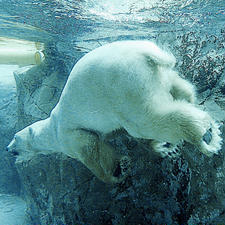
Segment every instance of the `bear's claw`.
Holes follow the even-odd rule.
[[[222,139],[220,136],[221,133],[219,129],[219,124],[214,122],[212,122],[211,126],[205,133],[202,138],[202,140],[200,144],[200,151],[206,155],[210,157],[214,155],[212,154],[218,154],[218,152],[221,148],[222,143]]]
[[[123,156],[120,160],[113,174],[114,177],[121,178],[125,178],[128,174],[130,170],[130,158],[127,156]]]
[[[203,137],[203,141],[207,142],[205,143],[208,144],[211,142],[212,138],[212,128],[211,128],[207,130]]]

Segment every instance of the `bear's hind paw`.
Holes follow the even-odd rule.
[[[163,142],[153,141],[152,145],[154,152],[158,153],[162,158],[168,157],[171,158],[176,158],[180,156],[180,152],[178,148],[176,147],[178,146],[175,146],[167,142]]]

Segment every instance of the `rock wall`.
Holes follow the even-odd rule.
[[[16,89],[16,85],[12,74],[9,73],[7,68],[0,71],[0,130],[0,186],[0,193],[14,194],[18,194],[20,191],[20,183],[17,171],[14,164],[15,159],[5,152],[6,147],[9,143],[13,136],[16,131],[17,121],[17,106]]]
[[[133,139],[124,130],[112,134],[109,143],[114,146],[116,150],[128,155],[132,158],[132,172],[125,182],[117,185],[104,184],[95,177],[89,170],[76,160],[60,154],[38,155],[27,161],[20,162],[16,164],[23,186],[23,193],[28,205],[31,224],[72,225],[101,225],[174,224],[220,224],[225,222],[225,184],[224,145],[219,154],[210,159],[200,153],[192,146],[185,143],[184,146],[180,146],[181,156],[173,160],[160,158],[154,154],[149,147],[149,141]],[[225,131],[224,124],[225,107],[224,84],[224,69],[225,59],[219,44],[224,45],[224,40],[212,41],[211,37],[198,37],[192,34],[188,33],[176,37],[172,45],[176,56],[184,56],[178,63],[179,71],[196,85],[199,93],[199,104],[210,112],[214,118],[220,121],[223,140]],[[54,63],[22,71],[16,74],[19,97],[19,106],[21,117],[21,127],[48,116],[50,111],[57,102],[67,77],[68,71],[61,73],[59,68],[55,71]]]

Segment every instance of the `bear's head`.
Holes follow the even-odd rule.
[[[26,128],[18,132],[14,135],[14,137],[10,143],[7,147],[7,151],[8,151],[14,155],[18,156],[25,152],[28,152],[30,148],[30,144],[29,144],[32,140],[32,129],[29,127]]]

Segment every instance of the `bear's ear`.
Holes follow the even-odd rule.
[[[162,66],[172,68],[175,66],[176,60],[172,53],[167,52],[160,49],[156,46],[154,47],[155,51],[156,52],[151,52],[151,51],[147,53],[144,53],[144,57],[145,57],[148,63],[151,67],[154,66]]]
[[[145,57],[148,64],[151,68],[155,68],[157,64],[156,60],[155,62],[154,59],[151,57],[146,55]]]
[[[33,139],[34,135],[33,131],[31,127],[28,128],[30,138]]]

